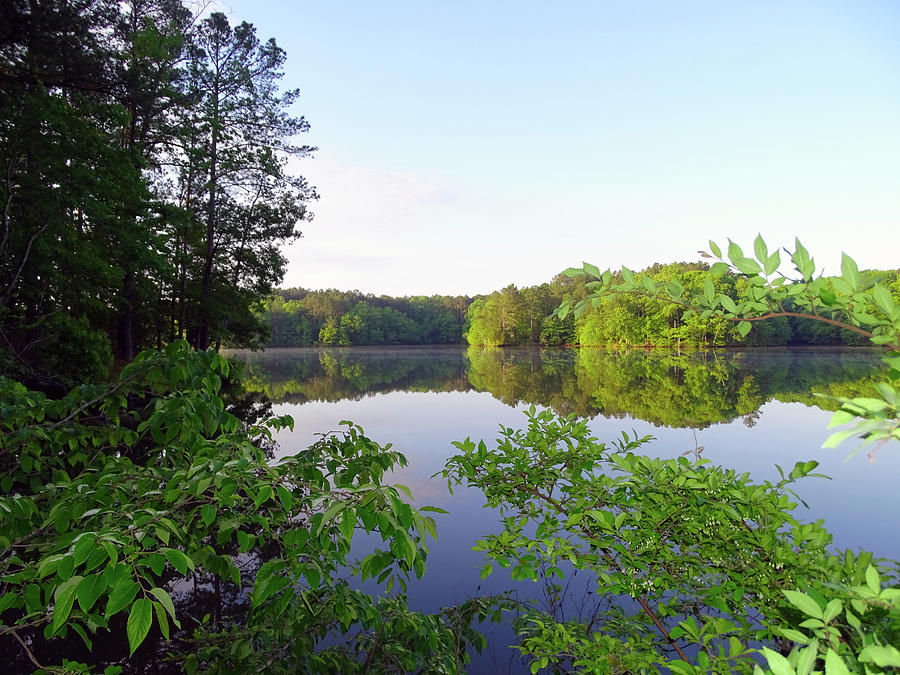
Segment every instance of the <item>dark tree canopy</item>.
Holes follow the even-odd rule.
[[[286,170],[287,158],[308,156],[313,149],[295,142],[309,124],[291,111],[299,92],[278,89],[285,55],[273,40],[261,42],[251,24],[233,25],[219,12],[200,21],[178,0],[6,2],[4,3],[0,13],[0,331],[3,369],[32,379],[76,381],[82,375],[102,376],[114,358],[129,360],[139,348],[162,345],[184,336],[198,349],[221,343],[254,344],[264,336],[264,326],[250,309],[280,281],[286,264],[278,246],[299,236],[298,224],[311,216],[306,205],[317,196],[312,186]]]

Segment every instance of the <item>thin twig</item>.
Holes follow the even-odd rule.
[[[19,643],[25,651],[27,656],[32,663],[40,670],[47,670],[47,668],[41,665],[37,660],[32,652],[27,645],[18,634],[15,630],[10,631],[13,636]]]

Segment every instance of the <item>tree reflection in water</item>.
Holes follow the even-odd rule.
[[[812,393],[850,397],[870,394],[882,368],[878,351],[863,349],[807,349],[714,350],[679,352],[668,350],[546,349],[420,348],[338,348],[278,349],[262,353],[232,352],[231,356],[245,362],[245,387],[276,402],[337,401],[396,391],[446,392],[471,390],[488,392],[507,405],[531,403],[549,408],[558,413],[590,417],[634,417],[662,426],[700,428],[740,418],[750,427],[759,419],[759,410],[767,401],[798,402],[827,409],[837,407],[830,401]]]

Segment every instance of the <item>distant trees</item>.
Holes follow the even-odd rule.
[[[272,347],[310,346],[314,344],[331,345],[452,344],[461,342],[465,313],[461,310],[469,304],[471,298],[443,296],[395,298],[332,290],[320,291],[308,291],[304,289],[286,289],[270,296],[263,306],[261,317],[272,333],[268,343]]]
[[[401,298],[367,295],[354,291],[289,289],[277,291],[266,300],[260,314],[271,333],[268,346],[428,344],[468,343],[473,346],[545,345],[690,347],[866,344],[863,338],[841,328],[785,317],[757,323],[743,336],[734,323],[722,317],[685,313],[686,308],[666,298],[618,294],[594,299],[577,319],[570,313],[561,318],[556,311],[563,302],[578,303],[591,293],[583,278],[558,275],[549,283],[518,289],[513,284],[491,294],[474,298],[441,296]],[[636,283],[678,283],[684,291],[699,295],[708,292],[736,298],[745,293],[747,281],[738,275],[724,273],[710,276],[704,263],[656,264],[634,275]],[[891,289],[900,302],[900,277],[896,271],[872,271],[862,273],[871,284],[877,281]]]

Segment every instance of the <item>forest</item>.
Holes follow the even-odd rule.
[[[286,55],[273,40],[262,41],[248,22],[232,25],[218,12],[199,20],[184,3],[174,0],[112,2],[108,0],[3,4],[0,154],[4,168],[0,183],[3,208],[0,235],[0,335],[3,341],[2,370],[31,381],[71,383],[107,375],[112,364],[128,362],[139,350],[185,339],[198,350],[228,342],[235,345],[259,344],[265,331],[251,308],[280,282],[286,264],[278,246],[300,236],[300,227],[317,195],[312,185],[285,170],[288,159],[308,157],[314,149],[297,141],[309,124],[292,111],[300,93],[278,90]]]
[[[663,297],[605,297],[591,303],[581,316],[560,318],[555,310],[564,302],[578,302],[591,295],[586,278],[573,278],[560,274],[549,283],[517,289],[513,284],[487,295],[473,298],[440,296],[396,298],[337,291],[277,290],[262,303],[260,317],[270,331],[267,347],[293,347],[317,345],[468,344],[475,346],[543,345],[689,347],[812,345],[865,345],[868,339],[836,326],[787,316],[755,325],[746,336],[739,333],[733,323],[721,317],[686,316],[686,307]],[[710,277],[707,263],[658,263],[636,274],[640,283],[645,276],[655,284],[676,281],[688,292],[704,292],[704,279],[711,279],[713,292],[737,299],[747,290],[747,282],[741,275],[725,271]],[[864,271],[867,284],[881,283],[900,302],[900,271]]]
[[[782,260],[758,238],[754,261],[732,242],[726,259],[711,241],[713,264],[661,265],[639,273],[574,267],[547,284],[477,297],[375,297],[355,292],[276,290],[285,275],[284,244],[297,239],[317,197],[317,189],[291,170],[316,150],[300,141],[310,125],[297,111],[300,93],[279,87],[287,56],[274,40],[259,37],[253,25],[176,0],[10,0],[0,7],[0,658],[10,672],[359,673],[462,672],[486,643],[478,624],[511,621],[524,669],[621,673],[877,673],[900,669],[900,597],[895,570],[864,551],[833,551],[823,522],[804,523],[794,515],[793,484],[813,474],[817,461],[799,462],[773,483],[706,463],[641,454],[649,438],[594,439],[583,418],[530,408],[524,429],[502,428],[496,442],[457,440],[439,482],[477,488],[497,519],[495,530],[472,544],[485,557],[482,580],[499,567],[516,580],[562,579],[571,569],[590,573],[605,607],[598,621],[564,620],[506,594],[473,596],[429,614],[410,609],[406,592],[425,575],[439,509],[421,504],[390,473],[408,465],[404,454],[348,421],[297,452],[275,455],[277,433],[294,428],[291,417],[275,415],[252,375],[220,354],[221,346],[392,344],[732,345],[846,341],[842,329],[897,351],[900,321],[896,272],[863,272],[845,255],[840,276],[822,277],[799,240],[791,257],[793,277],[776,275]],[[836,424],[856,423],[825,442],[856,438],[868,444],[897,439],[900,396],[888,381],[878,381],[878,397],[858,397],[854,383],[835,390]],[[669,419],[656,398],[595,354],[584,354],[579,370],[581,398],[598,397],[621,384],[644,402],[649,419]],[[474,348],[469,372],[438,366],[447,388],[462,386],[463,376],[500,397],[520,395],[515,369]],[[748,383],[696,424],[747,413],[762,396]],[[900,379],[900,354],[886,352],[887,378]],[[768,395],[803,395],[773,379]],[[350,547],[366,536],[376,544],[357,558]],[[701,388],[715,388],[716,377],[696,369]],[[342,366],[335,356],[321,366],[326,373]],[[565,412],[566,404],[556,391],[548,401]],[[802,317],[823,330],[800,327]]]

